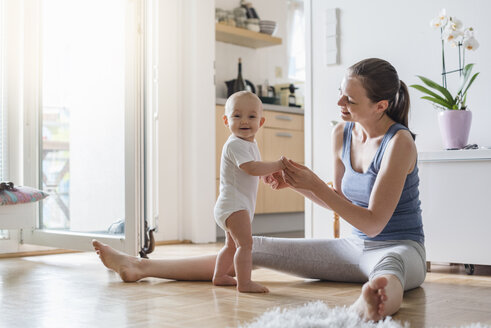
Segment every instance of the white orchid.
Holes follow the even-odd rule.
[[[456,42],[459,37],[463,35],[463,32],[459,30],[455,30],[447,25],[447,29],[446,27],[443,32],[442,37],[445,41],[451,43]]]
[[[410,86],[426,94],[421,98],[428,100],[440,108],[454,110],[466,110],[467,91],[479,74],[480,73],[471,74],[474,64],[465,64],[465,50],[475,50],[480,46],[474,35],[474,31],[472,27],[463,30],[463,25],[461,21],[455,17],[447,16],[445,9],[442,9],[439,15],[432,19],[430,23],[431,27],[440,29],[441,40],[447,42],[453,47],[458,47],[459,55],[459,68],[451,71],[447,71],[445,63],[445,57],[444,42],[441,42],[442,56],[442,85],[422,76],[418,76],[424,85],[415,84]],[[461,85],[454,97],[447,87],[447,74],[455,73],[458,72],[461,78]]]
[[[438,17],[441,19],[439,20],[443,20],[447,18],[446,11],[446,9],[444,8],[442,9],[441,10]]]
[[[440,28],[444,27],[447,23],[448,22],[448,18],[446,15],[446,10],[444,9],[442,9],[438,16],[434,18],[430,21],[430,26],[434,28]]]
[[[470,27],[464,30],[464,40],[469,38],[474,37],[474,31],[472,27]]]
[[[450,17],[449,22],[449,27],[453,30],[460,30],[462,27],[463,26],[461,21],[455,17]]]
[[[439,28],[440,28],[444,25],[442,21],[438,18],[440,17],[437,17],[433,19],[430,22],[430,26],[436,29]]]
[[[466,50],[470,50],[474,51],[478,49],[479,45],[478,41],[473,37],[468,37],[470,38],[465,39],[463,43],[463,45]]]

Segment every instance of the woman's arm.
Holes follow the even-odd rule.
[[[283,178],[281,170],[266,176],[262,177],[264,183],[268,184],[274,190],[278,190],[286,188],[290,188],[295,191],[308,198],[319,205],[326,208],[330,209],[326,204],[317,197],[310,191],[305,189],[301,189],[295,188],[286,183]],[[300,165],[295,163],[294,165]]]
[[[417,153],[413,139],[407,131],[400,131],[392,138],[385,152],[378,175],[372,190],[368,208],[361,207],[353,204],[341,194],[337,193],[324,183],[311,171],[294,165],[289,161],[285,160],[284,178],[286,182],[295,188],[306,189],[310,191],[323,202],[336,212],[348,222],[369,236],[376,236],[382,231],[391,217],[400,198],[407,175],[414,169]],[[339,171],[335,175],[335,185],[340,186]],[[335,157],[335,162],[339,159]]]
[[[344,198],[345,198],[341,191],[341,182],[344,171],[344,166],[341,160],[342,153],[343,139],[344,123],[340,123],[335,126],[332,133],[332,148],[335,161],[333,189]],[[327,204],[308,189],[295,188],[284,181],[283,176],[281,172],[275,172],[275,173],[264,178],[264,182],[270,185],[273,190],[281,189],[289,187],[319,205],[323,207],[331,210],[328,204]],[[309,170],[308,168],[296,163],[290,162],[294,165]]]

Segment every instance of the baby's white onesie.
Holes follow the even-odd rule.
[[[240,165],[251,161],[260,161],[261,159],[259,150],[256,141],[251,142],[239,138],[232,134],[224,145],[222,151],[220,170],[220,193],[214,209],[214,214],[216,222],[223,230],[228,231],[225,224],[226,219],[233,213],[242,210],[247,210],[252,221],[255,209],[259,177],[250,175],[239,168]]]

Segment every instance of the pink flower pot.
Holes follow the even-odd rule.
[[[472,113],[467,110],[445,110],[440,112],[438,118],[443,144],[446,149],[461,149],[467,145],[472,118]]]

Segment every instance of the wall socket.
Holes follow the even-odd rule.
[[[282,78],[283,76],[282,67],[280,66],[276,66],[275,69],[275,77],[278,78]]]

